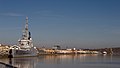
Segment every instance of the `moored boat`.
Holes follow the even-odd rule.
[[[25,27],[23,31],[22,38],[18,40],[18,44],[16,45],[11,46],[12,52],[13,57],[17,57],[28,56],[36,56],[37,55],[37,51],[36,47],[33,46],[33,44],[31,34],[28,29],[28,17],[26,17],[26,22]]]

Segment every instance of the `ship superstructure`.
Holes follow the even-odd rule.
[[[26,21],[25,28],[24,27],[22,38],[18,40],[18,46],[22,49],[28,49],[33,47],[33,42],[32,41],[31,34],[28,29],[28,17],[26,17]]]

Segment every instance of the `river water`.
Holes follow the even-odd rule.
[[[91,54],[93,55],[87,54],[82,54],[78,55],[42,55],[38,57],[30,57],[14,58],[10,59],[8,58],[0,59],[0,62],[2,62],[13,65],[14,66],[20,68],[120,68],[120,56],[106,55],[99,55]]]

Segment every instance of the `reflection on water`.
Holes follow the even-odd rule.
[[[73,63],[77,61],[78,60],[80,60],[80,62],[84,61],[85,59],[88,55],[87,55],[83,54],[84,55],[55,55],[43,56],[45,58],[42,58],[42,62],[39,63],[47,63],[54,64],[55,62],[55,64],[68,63],[72,62]],[[89,56],[93,57],[91,56],[98,56],[96,55],[89,55]],[[40,58],[42,57],[37,57]]]
[[[9,58],[4,59],[0,59],[0,61],[13,65],[19,68],[81,68],[79,67],[84,68],[120,68],[120,56],[116,56],[100,55],[94,55],[86,54],[82,54],[80,55],[42,55],[38,57],[31,57],[17,58],[7,59]]]
[[[33,57],[28,57],[24,58],[13,58],[13,65],[20,68],[34,68],[37,62],[37,59]]]

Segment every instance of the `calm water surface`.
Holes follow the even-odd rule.
[[[37,57],[29,57],[21,58],[17,58],[7,59],[9,58],[4,59],[0,59],[0,61],[5,63],[13,65],[19,68],[120,68],[120,56],[103,55],[95,55],[84,54],[80,55],[46,55],[42,56],[44,55]]]

